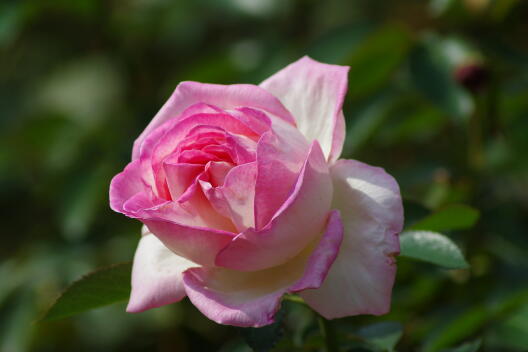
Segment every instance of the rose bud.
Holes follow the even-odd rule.
[[[487,68],[481,64],[473,63],[459,66],[455,71],[454,75],[457,82],[473,93],[476,93],[482,90],[487,84],[489,80],[489,72]]]

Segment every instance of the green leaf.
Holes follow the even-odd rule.
[[[403,328],[401,324],[397,322],[381,322],[360,329],[357,333],[360,337],[364,338],[370,346],[377,350],[386,351],[392,352],[397,343],[400,339],[403,333]]]
[[[406,56],[411,43],[411,38],[407,29],[399,25],[386,25],[379,30],[366,37],[357,49],[353,53],[349,59],[346,60],[342,63],[350,66],[350,71],[349,76],[354,78],[350,81],[348,95],[352,97],[361,96],[371,93],[389,79],[392,74]]]
[[[88,274],[72,284],[63,292],[41,320],[44,321],[51,321],[61,319],[93,309],[120,302],[126,301],[129,297],[131,288],[130,284],[131,274],[131,263],[123,263],[114,265],[100,269]]]
[[[241,333],[247,344],[256,352],[266,352],[271,350],[283,336],[283,329],[282,325],[285,314],[284,306],[275,316],[275,323],[259,328],[242,328]]]
[[[465,343],[457,347],[448,349],[442,350],[442,352],[477,352],[481,345],[481,340],[476,340],[474,341]]]
[[[460,250],[450,239],[445,236],[438,233],[427,231],[405,231],[400,236],[401,255],[404,256],[428,262],[451,269],[463,269],[469,267]]]
[[[447,231],[454,230],[458,230],[470,228],[476,223],[479,217],[479,211],[466,205],[459,204],[455,204],[442,209],[439,211],[421,220],[410,227],[411,230]]]
[[[412,51],[410,58],[410,71],[412,80],[417,90],[447,114],[455,118],[455,121],[466,121],[474,108],[474,102],[468,93],[456,83],[448,59],[445,54],[440,42],[437,38],[431,37],[426,40]]]

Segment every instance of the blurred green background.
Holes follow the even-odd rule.
[[[212,324],[186,301],[137,315],[125,314],[123,303],[56,322],[34,323],[67,284],[99,266],[132,260],[141,225],[109,209],[107,195],[110,179],[128,163],[133,142],[180,81],[191,80],[215,83],[256,83],[305,54],[321,61],[351,66],[349,92],[345,107],[348,134],[343,156],[383,167],[399,181],[404,199],[407,225],[449,204],[462,203],[479,210],[481,217],[475,227],[446,233],[461,247],[472,267],[468,270],[448,270],[400,257],[391,314],[383,317],[352,317],[337,322],[345,351],[350,333],[367,324],[387,320],[402,323],[403,335],[397,349],[401,351],[437,351],[469,341],[481,341],[481,351],[528,351],[528,107],[528,1],[516,0],[324,0],[104,0],[0,1],[0,193],[2,236],[0,251],[0,352],[43,351],[248,351],[238,329]],[[287,302],[283,339],[275,349],[315,351],[321,347],[321,339],[312,313],[301,305]]]

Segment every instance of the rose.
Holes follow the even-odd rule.
[[[316,311],[328,319],[359,314],[383,314],[388,311],[395,272],[394,256],[399,252],[398,233],[402,230],[403,213],[398,184],[384,170],[351,160],[338,160],[344,142],[345,130],[342,106],[347,87],[348,67],[323,64],[304,57],[275,74],[260,85],[217,85],[183,81],[134,144],[132,162],[111,181],[110,203],[113,210],[140,220],[145,226],[135,256],[132,275],[132,290],[127,312],[138,312],[176,302],[187,296],[202,313],[218,323],[254,327],[270,324],[284,294],[296,292]]]

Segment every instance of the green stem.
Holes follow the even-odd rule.
[[[319,315],[318,321],[319,319],[319,326],[325,342],[325,348],[326,352],[338,352],[337,340],[336,336],[336,332],[332,323],[332,322],[326,319]]]

